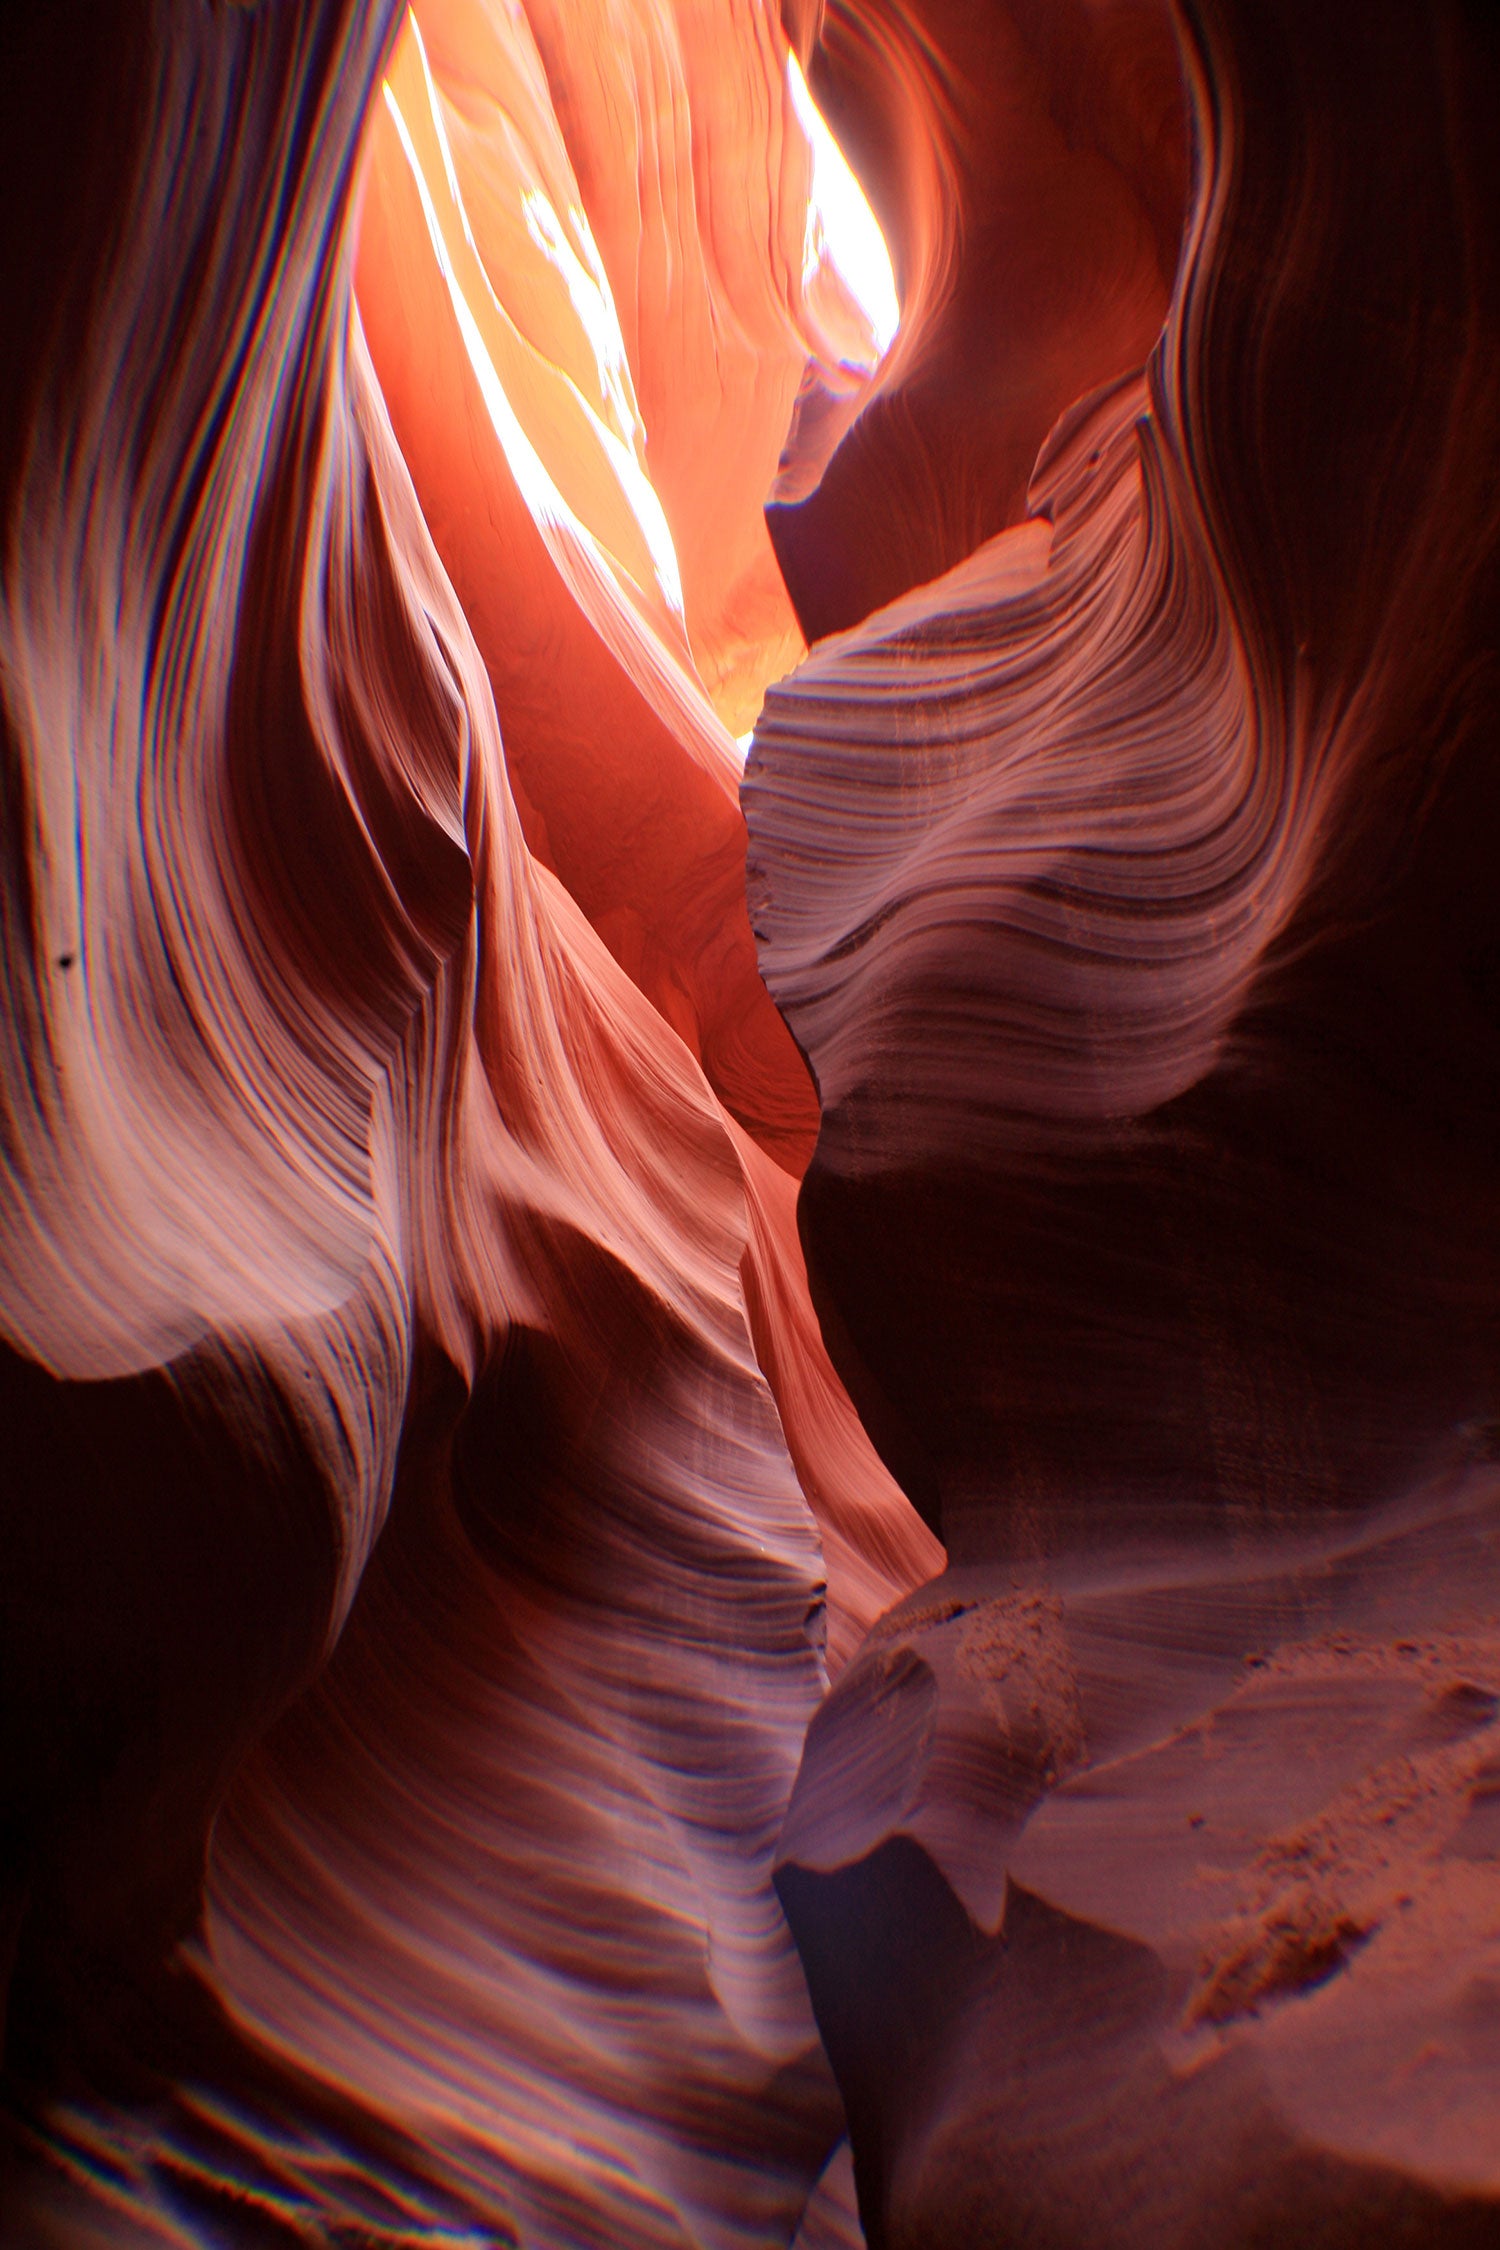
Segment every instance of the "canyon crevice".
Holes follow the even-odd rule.
[[[306,0],[58,0],[1,28],[0,895],[8,1000],[0,1026],[0,1934],[4,2250],[478,2250],[1245,2250],[1272,2243],[1479,2246],[1500,2226],[1500,203],[1495,32],[1462,0],[1055,0]]]

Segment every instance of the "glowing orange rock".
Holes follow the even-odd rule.
[[[64,78],[88,145],[70,181],[49,158],[46,251],[78,295],[62,327],[18,287],[30,424],[5,457],[6,824],[0,854],[12,1002],[0,1034],[8,1186],[0,1235],[7,1445],[4,1939],[11,1980],[8,2059],[29,2096],[4,2187],[16,2240],[168,2241],[225,2224],[651,2244],[787,2237],[839,2131],[838,2104],[769,1877],[775,1835],[827,1667],[937,1555],[852,1418],[812,1322],[790,1208],[817,1116],[806,1073],[759,980],[745,911],[737,749],[694,667],[720,596],[681,598],[632,386],[542,73],[519,16],[437,11],[431,72],[416,33],[329,9],[132,22],[121,51],[61,16],[23,49],[11,95],[39,118]],[[391,412],[350,299],[346,199],[369,113],[359,277]],[[833,1530],[833,1587],[795,1456]],[[786,232],[806,236],[806,146]],[[113,226],[132,192],[141,228],[120,251]],[[786,645],[785,609],[745,645]],[[773,341],[801,377],[792,313]]]

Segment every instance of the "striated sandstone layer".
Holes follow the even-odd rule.
[[[1248,2250],[1251,2244],[1482,2245],[1500,2226],[1500,1006],[1497,1000],[1500,53],[1462,0],[797,0],[25,1],[0,16],[0,918],[0,1970],[4,1999],[4,2250],[765,2250]]]
[[[1500,1319],[1500,893],[1496,893],[1500,480],[1500,182],[1488,120],[1500,86],[1493,32],[1463,8],[1265,6],[1202,0],[1181,14],[1197,174],[1169,316],[1144,377],[1125,369],[1061,414],[1032,471],[1025,520],[820,647],[768,700],[745,780],[761,967],[818,1080],[823,1120],[799,1215],[826,1336],[877,1443],[948,1544],[953,1568],[881,1624],[812,1724],[777,1876],[846,2105],[867,2239],[908,2250],[997,2242],[1210,2250],[1266,2242],[1480,2244],[1500,2225],[1500,1866],[1493,1817],[1500,1708]],[[851,529],[847,585],[860,582],[869,542]],[[1018,352],[996,298],[996,366]]]
[[[941,1563],[941,1552],[879,1462],[826,1358],[800,1265],[794,1179],[817,1122],[807,1074],[758,981],[745,907],[738,754],[721,712],[801,648],[758,516],[794,395],[838,324],[858,340],[859,307],[806,249],[814,165],[772,12],[742,11],[732,70],[694,8],[570,15],[444,4],[415,25],[388,5],[24,10],[6,25],[4,551],[4,1160],[3,1862],[9,2128],[0,2194],[10,2244],[751,2244],[790,2239],[842,2122],[770,1868],[808,1717],[874,1617]],[[732,536],[681,501],[707,451],[733,500]],[[739,327],[713,398],[679,331]],[[650,171],[660,208],[638,231],[618,196]]]

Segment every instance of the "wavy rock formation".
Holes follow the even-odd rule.
[[[567,80],[538,60],[556,24],[482,8],[432,10],[432,56],[392,8],[205,9],[162,3],[144,12],[35,11],[13,38],[6,203],[16,358],[5,430],[5,1404],[5,1880],[12,2113],[6,2244],[336,2241],[724,2244],[790,2237],[841,2120],[769,1869],[804,1730],[834,1664],[941,1555],[873,1453],[826,1359],[802,1275],[790,1172],[816,1124],[807,1077],[757,978],[745,909],[736,748],[696,669],[762,673],[798,645],[788,611],[745,594],[768,576],[757,511],[719,554],[686,522],[679,571],[607,278],[557,119]],[[813,167],[766,17],[742,28],[766,98],[731,166],[770,185],[666,290],[634,292],[638,364],[658,382],[672,323],[735,303],[757,228],[794,238],[798,261],[743,357],[786,367],[732,477],[763,490],[805,365],[802,294],[838,285],[802,262]],[[666,192],[704,195],[681,162],[709,100],[702,54],[679,111],[640,106]],[[663,439],[728,452],[736,392],[694,430],[658,415]],[[573,66],[620,59],[604,23],[568,33]],[[641,10],[647,50],[671,47],[675,18]]]
[[[1199,171],[1172,308],[1145,383],[1125,373],[1063,415],[1034,469],[1026,521],[833,641],[770,694],[745,785],[762,968],[819,1081],[823,1126],[800,1206],[814,1294],[865,1421],[948,1544],[954,1568],[881,1625],[812,1725],[778,1875],[849,2115],[862,2214],[871,2244],[1488,2241],[1500,2195],[1500,1872],[1490,1814],[1500,1706],[1500,1478],[1492,1465],[1500,1363],[1495,841],[1498,179],[1485,119],[1498,87],[1493,37],[1460,10],[1257,8],[1210,0],[1184,24]]]
[[[274,2244],[709,2250],[1485,2243],[1500,2195],[1500,1600],[1496,536],[1500,497],[1495,35],[1461,0],[1056,0],[426,0],[25,1],[0,21],[0,749],[0,1148],[0,1981],[5,2001],[0,2240],[18,2250],[269,2250]]]
[[[901,284],[902,328],[871,399],[811,493],[794,446],[769,517],[773,541],[804,631],[812,640],[839,630],[960,561],[984,540],[1025,517],[1032,466],[1053,422],[1098,383],[1145,360],[1163,323],[1175,273],[1187,190],[1187,140],[1177,39],[1164,0],[993,0],[826,0],[811,68],[814,88],[869,184]]]

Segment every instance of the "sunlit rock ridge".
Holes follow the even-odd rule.
[[[6,2250],[480,2250],[1251,2250],[1251,2245],[1481,2246],[1500,2230],[1500,411],[1500,44],[1461,0],[795,0],[23,1],[0,24],[0,791],[0,1406],[0,2241]]]

